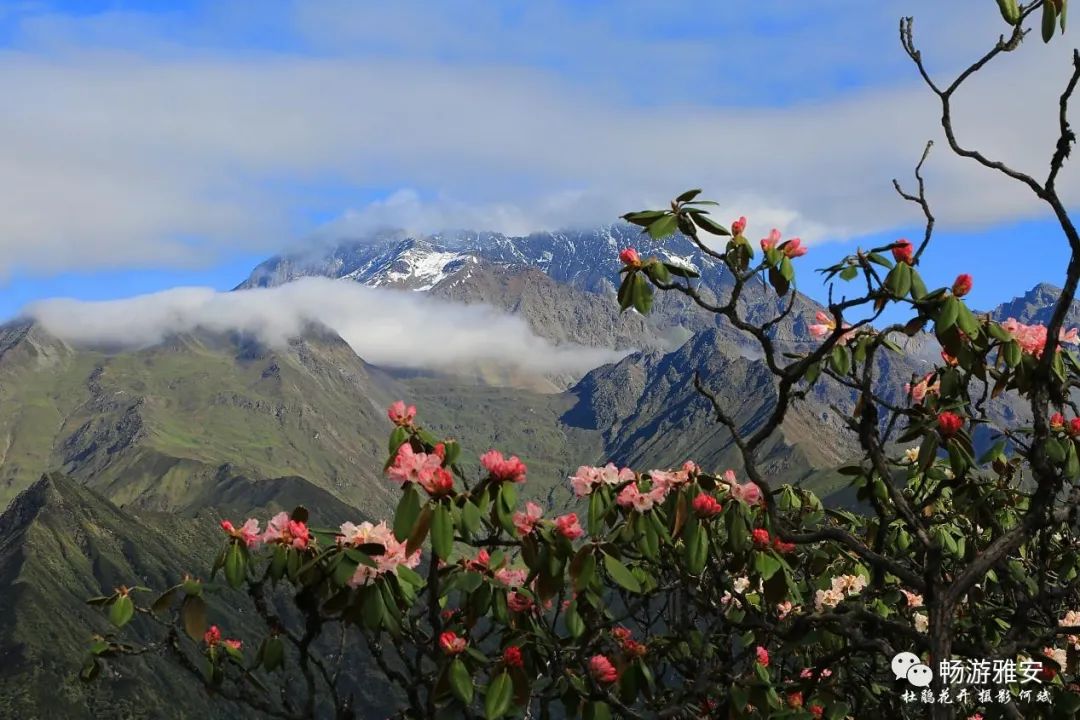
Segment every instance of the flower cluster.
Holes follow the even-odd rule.
[[[817,340],[823,340],[836,330],[837,325],[832,316],[820,310],[815,313],[815,323],[809,325],[810,336]],[[838,344],[843,345],[853,338],[854,330],[841,334],[838,340]],[[851,324],[845,323],[843,329],[851,328]]]
[[[390,405],[387,410],[387,415],[391,422],[400,427],[407,427],[411,425],[416,415],[416,407],[412,405],[406,406],[405,401],[398,400]]]
[[[394,572],[401,565],[411,569],[416,567],[420,561],[420,553],[418,549],[408,556],[406,544],[398,541],[386,523],[382,522],[377,525],[365,521],[358,525],[348,522],[341,524],[339,541],[342,545],[355,546],[371,544],[382,545],[384,549],[382,553],[374,557],[375,567],[364,564],[358,565],[354,574],[349,581],[350,586],[357,587],[367,585],[375,581],[380,575]]]
[[[240,540],[249,548],[257,547],[262,541],[262,535],[260,529],[258,520],[250,518],[239,528],[235,528],[233,524],[228,520],[222,520],[220,524],[221,528],[231,536]]]
[[[1048,339],[1046,326],[1041,324],[1026,325],[1010,317],[1002,324],[1002,328],[1012,335],[1023,351],[1035,357],[1040,357],[1044,350]],[[1062,329],[1059,334],[1059,340],[1062,344],[1075,345],[1080,344],[1080,330],[1072,328],[1067,331]]]
[[[489,473],[492,479],[502,482],[525,483],[527,466],[516,456],[505,458],[498,450],[489,450],[480,457],[480,463]]]
[[[845,575],[833,578],[829,589],[818,589],[815,594],[815,608],[819,613],[825,608],[831,608],[835,607],[846,598],[859,594],[865,587],[867,582],[864,577],[857,575]]]
[[[602,485],[615,486],[632,481],[635,477],[633,471],[628,468],[619,469],[613,463],[609,463],[603,467],[580,466],[572,477],[568,478],[577,497],[584,497],[589,495]]]
[[[776,249],[780,250],[787,258],[795,258],[803,256],[808,252],[807,248],[803,246],[800,238],[792,238],[781,243],[782,236],[779,230],[773,228],[767,238],[763,238],[760,242],[762,250],[766,252]]]
[[[302,550],[307,548],[312,541],[311,535],[306,523],[291,519],[288,513],[283,511],[271,518],[262,537],[262,542],[269,544],[274,543]]]
[[[447,469],[442,466],[445,458],[445,451],[442,445],[437,445],[432,453],[416,452],[407,441],[398,450],[393,462],[386,471],[389,478],[398,484],[417,483],[433,496],[439,496],[451,492],[453,484],[453,477]]]

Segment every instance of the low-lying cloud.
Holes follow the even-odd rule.
[[[391,367],[453,370],[491,363],[538,373],[580,373],[622,357],[625,353],[576,345],[556,345],[534,333],[525,321],[484,305],[465,305],[398,290],[371,288],[347,281],[318,278],[305,278],[279,287],[227,292],[201,287],[179,288],[120,300],[100,301],[53,299],[33,303],[23,312],[53,334],[75,345],[102,344],[135,347],[152,346],[175,334],[199,330],[247,333],[274,347],[284,347],[290,339],[302,336],[313,322],[334,329],[366,362]]]

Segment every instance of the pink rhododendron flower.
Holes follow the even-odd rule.
[[[533,600],[526,595],[517,591],[513,591],[507,595],[507,606],[511,611],[520,613],[530,611],[534,606]]]
[[[244,542],[247,547],[252,548],[262,543],[262,534],[260,530],[258,519],[250,518],[237,530],[229,520],[222,520],[221,525],[222,529],[233,537],[237,538]]]
[[[467,640],[458,636],[452,631],[445,631],[439,635],[439,644],[444,653],[448,655],[456,655],[464,652],[467,646]]]
[[[913,593],[903,589],[901,589],[901,593],[904,595],[908,608],[918,608],[923,606],[924,602],[922,595],[917,593]]]
[[[901,239],[892,247],[892,254],[895,260],[901,263],[912,264],[914,259],[914,247],[910,241],[906,239]]]
[[[766,648],[762,646],[757,646],[755,650],[755,658],[756,662],[764,667],[768,667],[770,662],[769,654]]]
[[[1009,318],[1000,326],[1011,334],[1023,351],[1036,357],[1041,357],[1047,342],[1047,328],[1042,324],[1026,325],[1013,318]],[[1059,342],[1063,344],[1074,345],[1080,344],[1080,332],[1076,327],[1067,331],[1063,328],[1059,334]]]
[[[971,290],[973,286],[973,277],[969,274],[959,274],[953,283],[952,290],[953,294],[957,297],[962,297],[968,294]]]
[[[750,482],[740,485],[736,484],[730,488],[730,493],[733,498],[752,506],[762,503],[764,499],[760,489],[755,483]]]
[[[240,651],[242,648],[242,641],[235,639],[227,639],[223,641],[226,646],[235,651]]]
[[[607,657],[598,654],[589,659],[589,672],[596,681],[603,684],[607,684],[614,683],[618,678],[618,671]]]
[[[436,454],[418,453],[414,451],[409,443],[405,443],[398,450],[393,463],[387,470],[387,474],[390,479],[399,484],[414,482],[423,485],[430,482],[436,469],[441,467],[442,459]]]
[[[521,569],[501,568],[495,571],[494,576],[497,581],[509,587],[514,588],[524,587],[526,581],[529,573],[527,569]]]
[[[731,231],[733,236],[737,237],[745,231],[747,224],[747,219],[744,215],[731,223]]]
[[[662,502],[663,498],[666,493],[663,488],[658,487],[652,491],[646,493],[642,493],[635,483],[631,483],[618,493],[616,500],[617,504],[625,508],[632,509],[638,512],[646,512],[652,509],[658,500]]]
[[[515,512],[513,516],[513,523],[519,534],[523,536],[530,534],[541,519],[543,512],[542,508],[531,500],[525,503],[525,510],[521,511]]]
[[[816,322],[809,325],[808,329],[811,336],[816,340],[822,340],[829,336],[836,328],[836,323],[832,316],[823,311],[819,310],[815,315]],[[850,330],[840,335],[837,342],[842,345],[847,344],[855,335],[856,330]],[[843,328],[847,329],[851,328],[850,323],[844,323]]]
[[[276,543],[286,545],[298,549],[306,549],[311,539],[309,531],[305,523],[291,520],[289,514],[283,511],[271,518],[261,540],[266,543]]]
[[[500,451],[490,450],[480,457],[480,463],[490,474],[493,479],[505,482],[524,483],[526,479],[526,466],[516,455],[505,459]]]
[[[611,462],[603,467],[580,466],[574,475],[569,478],[575,493],[578,497],[583,497],[591,494],[599,485],[604,484],[614,486],[633,480],[635,476],[632,470],[625,468],[620,469]]]
[[[781,240],[782,236],[779,230],[774,228],[771,231],[768,237],[761,240],[760,245],[763,251],[767,252],[777,247]]]
[[[584,534],[584,530],[580,526],[576,513],[568,513],[555,519],[555,528],[558,533],[571,540],[579,538]]]
[[[449,470],[440,466],[436,466],[429,475],[421,476],[420,481],[421,486],[433,497],[437,497],[449,494],[453,491],[453,477]]]
[[[636,265],[640,264],[640,257],[636,249],[629,247],[622,250],[619,254],[619,260],[625,265]]]
[[[387,410],[387,415],[391,422],[398,426],[405,427],[411,425],[416,415],[416,407],[412,405],[406,406],[405,401],[398,400],[391,404]]]
[[[800,257],[804,255],[808,252],[808,249],[802,245],[801,239],[796,237],[789,240],[781,245],[780,249],[782,250],[786,257],[792,259]]]
[[[913,386],[909,383],[905,384],[904,389],[905,394],[912,398],[915,403],[922,403],[925,399],[927,395],[936,395],[940,394],[940,381],[936,380],[932,383],[929,381],[934,377],[934,373],[929,373]]]
[[[411,556],[406,556],[406,544],[397,540],[384,521],[376,525],[366,521],[358,525],[348,522],[341,524],[340,531],[342,544],[356,546],[367,544],[383,545],[383,553],[372,558],[376,563],[375,568],[365,564],[359,564],[348,584],[353,587],[360,587],[371,583],[381,574],[395,571],[397,567],[402,565],[414,569],[420,562],[420,549],[415,550]]]

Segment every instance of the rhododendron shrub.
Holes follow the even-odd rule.
[[[773,230],[753,244],[746,216],[724,227],[692,189],[665,208],[624,215],[658,243],[678,231],[731,277],[721,297],[702,291],[697,271],[627,247],[618,252],[620,307],[649,313],[655,292],[678,293],[756,341],[774,381],[775,401],[751,428],[740,426],[703,377],[691,380],[742,457],[737,469],[704,467],[689,458],[678,467],[625,467],[615,462],[580,466],[566,481],[574,497],[572,507],[552,507],[530,493],[528,462],[504,447],[486,451],[475,468],[461,462],[461,447],[422,426],[423,411],[401,401],[390,406],[386,481],[401,494],[392,519],[311,528],[307,510],[221,524],[223,547],[208,577],[189,576],[144,607],[145,588],[120,588],[91,602],[104,608],[114,629],[95,638],[85,676],[94,677],[103,663],[146,650],[120,638],[137,613],[160,626],[169,644],[208,691],[278,717],[359,717],[347,680],[318,642],[326,634],[365,652],[397,694],[401,717],[772,718],[1075,717],[1080,708],[1080,409],[1071,399],[1080,379],[1077,331],[1064,323],[1080,283],[1080,237],[1054,187],[1074,140],[1065,110],[1080,76],[1080,55],[1061,106],[1062,128],[1045,182],[961,146],[951,125],[950,99],[967,78],[995,57],[1018,47],[1033,12],[1057,24],[1064,2],[1001,3],[1010,25],[1007,36],[955,83],[940,87],[924,67],[908,21],[902,25],[903,46],[942,105],[946,137],[953,152],[1012,178],[1052,209],[1073,252],[1060,299],[1045,326],[997,320],[973,311],[966,299],[978,279],[968,267],[944,268],[949,287],[927,287],[921,263],[935,227],[919,164],[917,193],[896,189],[926,214],[925,235],[857,251],[831,264],[815,257],[826,253]],[[845,388],[854,400],[841,411],[862,452],[838,469],[860,504],[856,509],[828,508],[807,488],[775,484],[759,461],[792,406],[822,382]],[[1023,663],[1034,670],[1050,701],[987,702],[976,693],[950,703],[905,703],[889,662],[899,652],[913,652],[932,667],[949,660]],[[802,322],[808,329],[798,350],[779,347],[772,329],[794,312],[793,288],[813,268],[832,286],[828,306]],[[294,602],[289,614],[256,600],[262,631],[245,636],[209,616],[206,594],[263,596],[272,590]],[[940,360],[883,390],[880,361],[912,336],[941,346]],[[755,324],[742,314],[750,291],[779,297],[777,317]],[[928,692],[937,697],[949,688],[937,674]],[[1010,413],[994,412],[1008,398]]]

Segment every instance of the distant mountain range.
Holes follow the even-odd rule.
[[[702,273],[702,287],[722,294],[731,282],[722,268],[682,238],[653,244],[630,227],[614,226],[587,231],[509,237],[493,233],[444,233],[420,239],[393,232],[268,259],[238,289],[279,285],[301,277],[324,276],[469,304],[484,303],[523,318],[537,334],[551,341],[625,350],[626,358],[579,376],[498,379],[371,366],[334,333],[315,324],[284,348],[271,348],[244,334],[194,331],[139,350],[73,346],[25,320],[0,328],[0,508],[11,504],[0,518],[0,587],[11,601],[0,623],[0,716],[129,717],[216,716],[214,704],[170,679],[162,660],[153,658],[86,691],[70,682],[85,646],[82,628],[102,620],[80,601],[131,580],[159,587],[185,570],[207,566],[207,548],[215,544],[215,518],[305,503],[322,522],[388,516],[396,499],[395,488],[382,477],[389,401],[401,398],[417,404],[424,424],[467,447],[466,465],[491,446],[517,453],[530,465],[528,493],[554,510],[571,501],[565,478],[577,465],[613,461],[643,469],[695,460],[715,470],[740,466],[737,453],[689,382],[696,368],[747,431],[759,426],[775,402],[774,385],[751,341],[672,293],[659,296],[654,316],[619,313],[614,298],[618,250],[627,245],[696,267]],[[765,468],[778,481],[803,481],[827,495],[841,484],[832,470],[855,451],[841,416],[851,408],[852,393],[820,382],[761,454]],[[937,358],[936,345],[925,335],[909,341],[906,355],[882,358],[882,389],[894,393]],[[772,330],[784,350],[806,349],[817,303],[799,294],[792,314]],[[1044,320],[1057,289],[1042,285],[992,312],[1027,322]],[[758,284],[745,292],[744,309],[753,320],[773,317],[780,307],[772,291]],[[194,558],[194,567],[180,567],[175,558]],[[72,689],[54,693],[59,677]],[[232,707],[220,716],[245,716]]]

